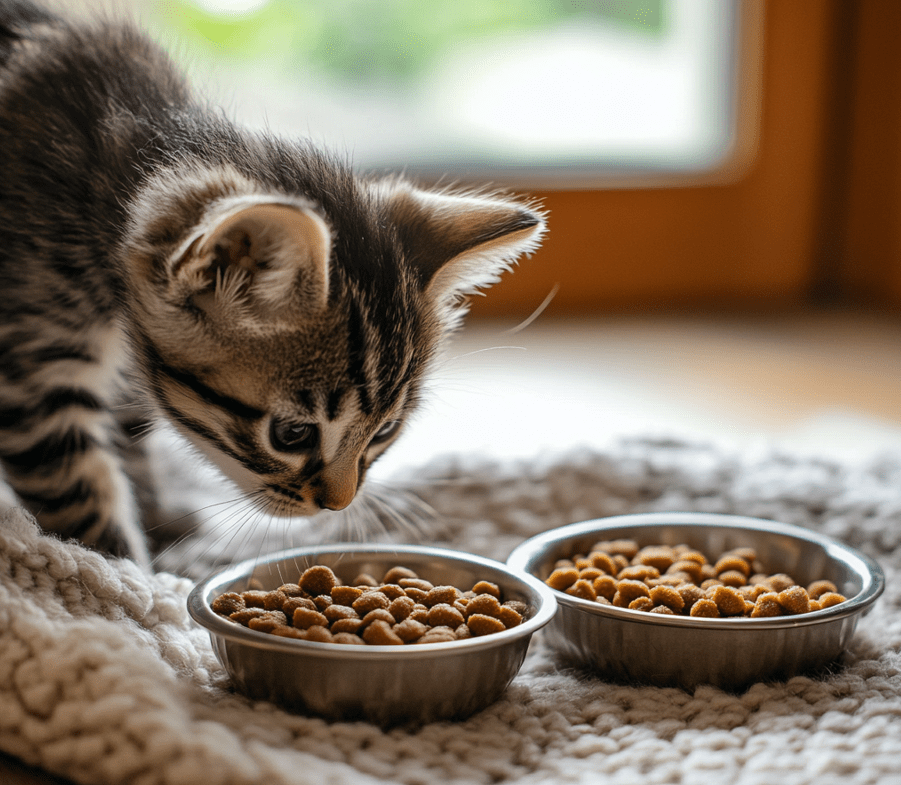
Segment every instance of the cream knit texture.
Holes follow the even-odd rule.
[[[234,695],[204,633],[190,622],[184,604],[192,582],[167,573],[148,575],[128,561],[109,561],[75,544],[44,536],[26,513],[14,508],[0,519],[0,750],[80,783],[195,785],[371,783],[594,783],[708,785],[852,785],[901,783],[901,455],[852,466],[780,455],[736,456],[709,446],[638,438],[601,451],[579,452],[525,463],[481,462],[461,457],[439,461],[415,478],[415,490],[437,513],[439,543],[501,559],[522,539],[547,528],[587,518],[650,510],[701,510],[767,517],[816,529],[853,544],[878,560],[886,571],[887,591],[862,621],[847,653],[830,675],[754,685],[739,695],[704,686],[691,692],[613,683],[561,667],[537,636],[523,669],[501,700],[467,721],[385,730],[363,723],[334,723],[290,713]]]

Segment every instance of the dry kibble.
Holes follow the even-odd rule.
[[[660,570],[654,566],[642,564],[625,567],[619,572],[616,577],[621,580],[646,580],[649,578],[658,578],[660,575]]]
[[[838,592],[827,592],[819,596],[818,601],[820,605],[821,609],[831,607],[847,600],[846,598]]]
[[[766,592],[758,597],[755,602],[754,607],[750,615],[753,618],[762,618],[777,617],[782,615],[782,606],[778,603],[776,594],[771,592]]]
[[[633,600],[627,607],[633,610],[649,611],[654,607],[654,603],[650,597],[641,596]]]
[[[403,645],[404,641],[394,632],[390,623],[381,619],[377,619],[366,627],[362,634],[363,641],[371,645]]]
[[[480,595],[470,600],[466,607],[466,613],[467,617],[474,614],[479,614],[491,616],[496,618],[500,612],[500,604],[497,598],[491,595]]]
[[[745,572],[738,570],[727,570],[719,573],[718,578],[724,585],[736,588],[746,585],[747,581],[747,576]]]
[[[596,543],[591,550],[603,551],[613,556],[621,555],[630,560],[635,557],[639,550],[638,543],[633,540],[627,539],[620,539],[618,540]]]
[[[349,606],[363,594],[363,589],[357,586],[342,586],[334,586],[330,593],[331,599],[334,604]]]
[[[597,597],[602,597],[611,602],[616,593],[616,582],[614,578],[610,576],[602,576],[594,580],[593,587]]]
[[[688,583],[681,586],[676,589],[683,601],[683,610],[689,613],[694,603],[702,599],[706,599],[706,594],[700,587],[692,583]]]
[[[472,587],[472,592],[477,595],[480,594],[489,594],[494,596],[499,599],[501,598],[501,592],[499,587],[497,584],[487,581],[480,581]]]
[[[717,574],[733,571],[738,571],[746,578],[751,574],[750,566],[747,561],[736,555],[732,554],[721,557],[714,565]]]
[[[562,568],[554,570],[548,578],[546,582],[550,587],[559,591],[564,591],[577,581],[579,578],[578,570],[574,567],[570,568]]]
[[[268,593],[268,592],[260,590],[247,590],[240,595],[243,597],[246,608],[265,608],[265,599]]]
[[[449,604],[443,603],[438,603],[430,608],[428,615],[428,624],[434,627],[439,626],[447,626],[452,628],[456,628],[465,621],[462,613]]]
[[[672,615],[676,615],[676,612],[669,607],[665,605],[658,605],[651,608],[650,613],[663,614]]]
[[[597,594],[591,582],[581,578],[565,590],[567,594],[591,601],[596,601]]]
[[[328,626],[328,620],[322,613],[304,608],[299,608],[294,611],[292,618],[293,626],[299,629],[307,629],[312,626]]]
[[[632,600],[642,596],[649,596],[650,591],[646,585],[640,581],[630,580],[623,580],[618,583],[617,587],[617,591],[612,601],[613,604],[620,607],[627,607]]]
[[[589,556],[593,567],[600,569],[605,573],[609,575],[616,575],[617,568],[613,560],[610,555],[601,551],[595,551]]]
[[[820,580],[812,583],[807,587],[809,597],[813,599],[819,599],[822,594],[829,593],[838,593],[838,589],[833,582],[826,580]]]
[[[654,567],[660,571],[664,571],[674,563],[675,559],[675,554],[671,548],[664,546],[649,546],[640,550],[635,558],[642,564]]]
[[[703,598],[695,602],[691,607],[690,616],[695,617],[716,618],[721,615],[715,602],[707,598]]]
[[[674,588],[666,586],[656,586],[650,590],[650,600],[657,606],[665,606],[676,613],[681,612],[685,604],[684,600],[679,592]]]
[[[333,587],[337,585],[338,581],[334,573],[329,567],[322,565],[315,565],[304,571],[298,582],[299,586],[307,593],[314,596],[323,595],[329,595]]]
[[[489,634],[518,626],[529,614],[531,606],[519,600],[503,601],[502,590],[495,582],[480,580],[469,591],[448,585],[434,585],[407,568],[397,567],[387,571],[380,581],[368,574],[360,574],[351,585],[342,585],[330,568],[316,565],[304,571],[296,583],[286,583],[275,590],[266,591],[258,582],[243,592],[224,592],[209,603],[215,612],[252,629],[285,638],[356,645],[397,645],[446,642]]]
[[[396,584],[402,579],[417,579],[419,576],[411,569],[400,566],[396,566],[388,570],[383,577],[383,583],[389,583]]]
[[[723,585],[713,587],[709,593],[709,597],[716,605],[721,615],[732,616],[743,615],[745,612],[745,600],[737,590],[728,586]]]
[[[769,577],[767,583],[772,590],[778,593],[793,586],[797,583],[793,578],[783,573],[779,573]]]
[[[471,632],[475,636],[481,636],[502,631],[506,629],[503,623],[500,619],[480,613],[476,613],[469,616],[466,622]]]
[[[791,614],[796,614],[807,613],[810,611],[809,604],[809,597],[806,590],[803,587],[795,585],[782,591],[777,594],[776,600],[784,610]]]
[[[438,604],[451,604],[461,596],[461,592],[453,586],[437,586],[429,590],[426,596],[421,602],[428,607],[432,607]]]
[[[378,608],[386,609],[390,606],[390,601],[386,595],[379,591],[369,591],[363,593],[360,597],[353,602],[351,606],[361,617]]]
[[[228,616],[236,612],[244,610],[246,607],[245,601],[241,594],[234,592],[226,592],[213,600],[211,604],[212,610],[218,614]]]
[[[694,582],[698,582],[701,580],[702,564],[694,560],[682,558],[672,564],[667,570],[667,574],[676,574],[683,573],[688,576],[688,579]]]
[[[589,567],[579,570],[579,579],[591,582],[596,578],[606,574],[603,570],[593,567]]]

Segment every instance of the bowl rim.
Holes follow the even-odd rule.
[[[775,534],[814,543],[822,547],[829,557],[844,562],[861,578],[861,590],[845,601],[832,607],[795,616],[760,618],[708,618],[659,614],[602,604],[553,590],[559,605],[593,615],[644,624],[703,629],[735,629],[737,625],[751,629],[780,629],[826,623],[867,611],[885,589],[885,577],[882,568],[875,560],[855,548],[827,535],[792,524],[747,516],[715,513],[674,511],[670,512],[638,513],[597,518],[573,523],[545,531],[526,540],[513,550],[507,560],[509,567],[536,577],[533,571],[550,545],[609,530],[640,529],[650,524],[683,527],[699,527],[745,529]]]
[[[382,659],[437,657],[461,654],[468,650],[494,648],[531,635],[551,621],[557,611],[557,600],[553,590],[534,576],[511,569],[506,563],[460,551],[432,546],[352,543],[332,543],[325,545],[298,547],[235,563],[215,572],[197,583],[187,597],[187,609],[192,619],[214,636],[255,648],[291,654],[326,657],[340,656],[345,659],[358,659],[370,662]],[[537,595],[540,600],[535,613],[518,626],[487,635],[460,640],[410,646],[372,645],[359,646],[285,638],[244,627],[215,613],[208,604],[225,586],[265,565],[300,558],[321,556],[328,554],[349,554],[396,555],[401,559],[405,554],[453,561],[476,567],[483,567],[500,572]]]

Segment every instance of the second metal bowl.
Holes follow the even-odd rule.
[[[884,573],[875,561],[841,542],[799,527],[746,517],[695,513],[654,513],[611,517],[564,526],[529,539],[512,552],[507,565],[544,580],[557,560],[586,552],[599,540],[633,539],[641,546],[686,544],[714,556],[736,547],[752,546],[770,573],[785,572],[805,585],[817,579],[830,579],[848,600],[833,607],[801,615],[772,618],[699,618],[654,614],[601,604],[555,591],[559,611],[545,633],[548,643],[568,660],[614,679],[688,688],[704,683],[737,690],[759,680],[781,679],[828,666],[844,651],[862,614],[866,613],[884,589]]]

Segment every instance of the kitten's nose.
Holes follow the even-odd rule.
[[[346,508],[354,499],[357,489],[357,475],[355,471],[346,471],[344,472],[323,472],[321,479],[321,484],[315,495],[315,501],[321,508],[336,511]]]

